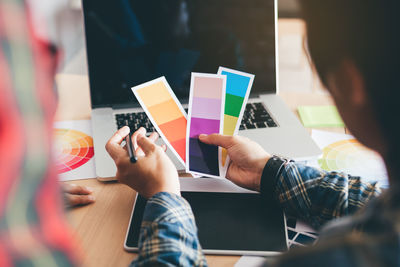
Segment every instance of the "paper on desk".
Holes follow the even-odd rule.
[[[373,182],[378,181],[382,187],[388,187],[389,185],[387,171],[383,160],[379,154],[367,148],[361,144],[351,135],[334,133],[317,130],[312,130],[312,138],[321,149],[323,151],[323,155],[317,160],[307,162],[307,165],[321,168],[327,171],[334,171],[343,172],[355,176],[360,176],[366,182]]]
[[[81,179],[96,178],[92,133],[90,120],[76,120],[72,121],[60,121],[54,123],[54,143],[53,147],[59,179],[62,181],[79,180]]]
[[[234,266],[237,267],[258,267],[269,266],[266,264],[268,264],[265,257],[247,256],[242,256],[236,263]]]
[[[332,105],[326,106],[302,106],[298,107],[298,111],[303,124],[306,127],[312,128],[319,127],[344,127],[343,121],[340,116],[336,107]]]

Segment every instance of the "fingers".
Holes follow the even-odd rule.
[[[132,141],[134,145],[134,147],[138,156],[146,156],[140,147],[138,147],[137,141],[137,137],[140,135],[146,136],[146,132],[145,128],[142,127],[132,135]],[[154,142],[154,143],[158,140],[159,136],[157,132],[152,132],[154,133],[151,133],[149,137],[148,137],[150,141]]]
[[[115,160],[122,156],[127,154],[126,150],[123,149],[120,145],[124,139],[129,133],[130,131],[129,127],[125,126],[124,127],[118,130],[110,139],[107,143],[106,145],[106,149],[110,156]]]
[[[86,205],[94,202],[95,200],[94,196],[92,195],[77,195],[66,193],[65,196],[67,201],[67,205],[71,207],[81,205]]]
[[[218,134],[206,135],[203,134],[199,136],[200,141],[206,144],[220,146],[227,149],[235,144],[235,137],[222,135]]]
[[[139,129],[132,134],[131,139],[132,137],[132,142],[134,146],[135,149],[137,149],[137,137],[139,134],[144,135],[146,135],[146,129],[144,127],[140,127]]]
[[[145,136],[143,135],[138,135],[137,139],[137,143],[140,148],[142,149],[145,154],[146,155],[147,155],[155,151],[157,147],[155,143]]]
[[[154,143],[158,140],[159,136],[157,132],[153,132],[148,138],[150,141],[154,142]]]
[[[93,191],[93,189],[85,186],[80,186],[73,184],[63,184],[62,187],[64,191],[65,192],[70,194],[83,195],[87,195],[92,193]]]

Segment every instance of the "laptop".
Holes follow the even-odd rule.
[[[217,73],[219,66],[255,74],[255,80],[240,128],[239,134],[257,142],[269,153],[299,160],[305,160],[318,156],[321,152],[308,133],[278,95],[277,1],[232,0],[83,0],[83,5],[91,98],[92,119],[96,172],[100,180],[113,180],[116,173],[116,166],[103,147],[117,129],[127,124],[134,130],[142,126],[152,133],[154,128],[129,88],[160,77],[165,76],[183,106],[187,108],[191,72]],[[173,154],[167,151],[179,171],[184,171],[184,167]]]

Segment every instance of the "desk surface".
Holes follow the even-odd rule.
[[[70,182],[80,185],[91,186],[94,190],[96,200],[94,204],[69,210],[67,214],[75,233],[75,237],[80,244],[83,252],[83,266],[127,266],[137,255],[125,252],[123,248],[123,244],[134,200],[135,192],[126,186],[118,183],[103,183],[93,179]],[[67,75],[63,74],[56,77],[59,90],[59,105],[56,117],[57,120],[84,119],[90,119],[89,89],[87,76]],[[297,105],[321,105],[332,104],[331,98],[324,92],[314,88],[319,86],[318,82],[314,82],[313,89],[308,92],[293,92],[283,91],[279,94],[292,110],[297,114]],[[236,256],[207,256],[207,260],[210,266],[233,266],[240,257]],[[280,34],[288,34],[299,33],[303,28],[302,22],[295,20],[280,22]],[[329,131],[344,133],[346,129],[340,128],[329,128]],[[81,98],[76,98],[77,94]]]

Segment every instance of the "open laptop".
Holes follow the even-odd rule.
[[[277,7],[277,0],[256,1],[252,0],[99,0],[83,0],[91,98],[93,131],[96,171],[100,180],[114,179],[116,167],[104,148],[107,141],[117,129],[127,124],[134,130],[143,125],[150,133],[154,129],[129,88],[164,75],[181,103],[187,108],[191,72],[217,73],[219,66],[255,74],[255,80],[239,133],[259,143],[270,153],[300,160],[307,159],[320,155],[320,150],[295,116],[278,96]],[[178,170],[184,170],[184,166],[177,160],[173,154],[169,153]]]

